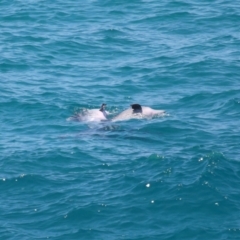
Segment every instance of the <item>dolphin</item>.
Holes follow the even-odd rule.
[[[165,112],[164,110],[155,110],[149,107],[143,106],[142,106],[139,104],[132,104],[131,107],[125,110],[116,116],[112,119],[113,122],[117,121],[121,121],[125,120],[134,119],[151,118],[157,116],[162,116],[166,113]]]
[[[94,122],[105,121],[109,120],[107,118],[108,113],[105,109],[107,104],[103,103],[100,108],[101,109],[86,109],[82,111],[82,112],[75,115],[67,119],[69,121],[79,121]]]

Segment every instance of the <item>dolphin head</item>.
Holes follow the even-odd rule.
[[[142,108],[140,104],[132,104],[131,106],[133,110],[133,113],[142,113]]]

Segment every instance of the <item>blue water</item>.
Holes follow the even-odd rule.
[[[52,1],[11,1],[1,0],[0,5],[0,122],[1,129],[0,142],[0,239],[52,239],[57,240],[92,239],[165,240],[240,239],[240,152],[239,148],[240,136],[240,5],[238,1],[217,0],[211,1],[182,0],[178,1],[137,0],[127,1],[122,0]],[[166,111],[168,115],[160,118],[133,120],[111,123],[91,123],[66,121],[67,118],[84,109],[99,108],[103,102],[107,102],[109,111],[113,116],[135,103]]]

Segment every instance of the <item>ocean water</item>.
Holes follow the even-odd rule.
[[[52,1],[30,0],[1,0],[0,5],[0,159],[0,240],[52,239],[57,240],[91,239],[166,240],[223,240],[240,239],[240,120],[240,5],[239,1],[217,0],[210,1],[182,0],[177,1],[137,0],[128,1],[120,0]],[[108,110],[113,116],[127,108],[133,103],[165,110],[168,114],[164,117],[149,119],[135,119],[120,122],[92,123],[66,121],[67,118],[84,109],[99,108],[104,101],[108,104]]]

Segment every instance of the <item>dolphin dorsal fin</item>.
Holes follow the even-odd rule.
[[[104,103],[100,106],[102,107],[98,110],[101,111],[103,112],[104,111],[107,104]]]
[[[142,113],[142,108],[140,104],[132,104],[131,106],[133,110],[133,113]]]

